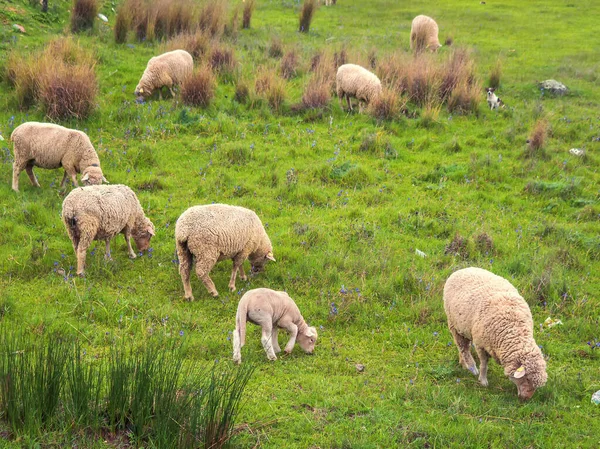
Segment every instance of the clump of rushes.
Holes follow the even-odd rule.
[[[539,155],[543,155],[543,151],[545,144],[549,131],[549,126],[548,122],[544,119],[539,119],[535,124],[528,140],[527,141],[527,145],[528,151],[527,153],[528,157],[534,157]]]
[[[216,79],[211,69],[206,65],[202,65],[188,78],[183,82],[181,92],[183,102],[187,105],[193,106],[208,107],[215,96],[216,84]]]
[[[299,60],[298,53],[294,50],[289,50],[284,56],[281,62],[280,67],[280,72],[281,76],[285,79],[289,79],[295,76],[297,72],[297,68],[299,64]]]
[[[317,6],[316,0],[304,0],[300,13],[299,26],[299,31],[305,33],[309,32],[312,19]]]
[[[254,0],[247,0],[244,4],[242,24],[242,28],[245,29],[249,29],[251,25],[251,21],[254,10],[256,6],[256,1]]]
[[[97,0],[74,0],[71,18],[71,32],[76,33],[92,29],[94,24],[98,9],[98,4]]]

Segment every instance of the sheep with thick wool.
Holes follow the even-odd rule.
[[[65,172],[60,186],[63,188],[69,176],[74,185],[78,186],[77,177],[78,172],[82,174],[81,181],[86,185],[97,185],[107,181],[102,172],[98,156],[88,136],[82,131],[67,128],[51,123],[27,122],[18,126],[11,134],[11,140],[14,145],[14,155],[12,189],[18,192],[19,188],[19,174],[25,169],[33,186],[41,187],[33,171],[33,166],[48,169],[64,168]]]
[[[147,218],[135,193],[128,187],[124,185],[99,185],[74,189],[65,199],[62,206],[62,219],[73,245],[77,259],[77,274],[82,275],[84,271],[87,250],[93,240],[104,240],[106,244],[105,260],[111,260],[110,245],[110,240],[118,234],[123,233],[126,241],[130,258],[136,257],[131,244],[132,236],[139,251],[144,251],[148,249],[151,237],[155,235],[155,229],[153,223]]]
[[[313,353],[317,337],[316,327],[309,327],[292,298],[285,291],[276,291],[265,288],[261,288],[247,291],[240,300],[236,315],[236,327],[233,333],[233,359],[235,363],[241,363],[241,347],[245,345],[246,325],[247,321],[261,326],[262,330],[261,342],[269,360],[277,360],[276,353],[282,352],[278,342],[278,328],[286,329],[291,336],[285,347],[286,354],[292,353],[296,340],[305,353]]]
[[[341,106],[342,104],[342,98],[346,97],[348,108],[352,111],[351,97],[357,98],[359,102],[359,112],[362,112],[363,107],[363,103],[368,104],[382,93],[382,86],[378,77],[368,70],[358,65],[352,64],[343,64],[338,68],[336,76],[336,91]]]
[[[430,17],[423,15],[418,15],[413,19],[411,28],[410,39],[410,48],[417,53],[419,53],[426,49],[432,52],[436,52],[442,45],[440,43],[438,37],[439,29],[435,20]]]
[[[503,278],[483,269],[471,267],[455,271],[446,281],[443,292],[444,306],[448,321],[448,326],[458,348],[460,365],[479,376],[480,383],[484,386],[488,386],[487,375],[488,360],[490,356],[503,366],[505,375],[517,386],[519,398],[525,400],[530,399],[537,388],[543,386],[547,379],[545,360],[533,337],[533,321],[529,306],[510,282]],[[470,351],[471,340],[480,359],[480,370],[478,371]]]
[[[186,299],[194,300],[190,283],[190,271],[195,257],[197,277],[201,279],[211,295],[219,296],[209,273],[218,261],[230,259],[234,262],[229,285],[230,292],[236,291],[235,282],[238,271],[242,280],[247,280],[242,263],[248,258],[252,266],[252,275],[262,271],[267,260],[275,261],[271,242],[258,216],[251,210],[241,207],[222,204],[213,204],[190,207],[177,219],[175,230],[176,245],[179,262],[179,270],[183,283]]]
[[[162,99],[162,94],[160,90],[163,86],[167,86],[174,97],[173,86],[182,84],[193,72],[193,58],[186,50],[174,50],[151,58],[134,92],[136,96],[149,97],[155,89],[159,89],[159,98]]]

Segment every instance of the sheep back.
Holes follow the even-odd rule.
[[[227,259],[245,250],[249,255],[259,250],[267,253],[272,250],[271,242],[258,216],[251,210],[241,207],[222,204],[213,204],[189,207],[177,220],[175,231],[176,240],[183,243],[187,242],[188,249],[198,258],[200,247],[211,247],[217,249],[221,255],[220,260]]]
[[[439,30],[438,26],[435,20],[430,17],[423,15],[418,15],[413,19],[411,28],[410,41],[410,48],[418,53],[428,48],[431,51],[436,51],[441,45],[438,38]]]
[[[147,66],[136,89],[136,95],[143,89],[143,95],[150,95],[153,90],[162,88],[164,86],[180,85],[193,71],[193,58],[186,50],[174,50],[151,58],[148,62]]]
[[[336,76],[336,89],[338,97],[345,95],[356,98],[361,101],[369,102],[382,92],[381,83],[378,77],[367,69],[355,64],[344,64],[338,68]]]
[[[146,226],[149,221],[145,216],[141,205],[134,192],[128,187],[124,185],[96,185],[73,189],[62,203],[62,218],[65,226],[72,228],[76,227],[79,234],[93,233],[93,239],[98,240],[110,239],[122,231],[127,226],[134,230],[141,226]]]
[[[76,171],[81,172],[88,166],[99,166],[99,158],[88,136],[82,131],[66,128],[52,123],[26,122],[17,127],[12,133],[11,138],[14,144],[14,151],[15,161],[33,160],[35,166],[50,169],[65,167],[73,167]]]

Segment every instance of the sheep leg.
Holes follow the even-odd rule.
[[[25,168],[26,171],[32,184],[36,187],[40,187],[40,185],[33,171],[33,162],[29,162]]]
[[[470,340],[457,333],[456,330],[450,327],[450,330],[452,334],[459,351],[459,361],[462,366],[466,369],[470,371],[475,375],[478,375],[478,371],[474,360],[470,352]]]
[[[232,272],[229,284],[229,288],[231,292],[235,292],[236,289],[235,284],[237,273],[246,258],[245,254],[239,253],[241,254],[237,254],[233,259],[232,257],[233,265]],[[243,272],[243,267],[242,270]]]
[[[175,93],[170,85],[169,88],[171,94],[173,98],[175,97]]]
[[[186,300],[193,301],[194,299],[192,292],[190,280],[191,269],[193,262],[193,255],[189,250],[187,246],[187,242],[183,242],[177,241],[176,244],[177,248],[177,252],[179,263],[179,271],[182,281],[184,289],[184,296]]]
[[[76,252],[77,260],[77,275],[83,276],[84,272],[85,264],[86,260],[87,250],[91,243],[93,239],[87,236],[81,236]]]
[[[232,336],[233,344],[233,360],[236,364],[240,364],[241,362],[241,346],[240,337],[237,327],[233,332],[233,338]]]
[[[352,107],[352,105],[350,97],[347,93],[346,95],[346,98],[348,106],[348,108],[351,112],[353,110]]]
[[[262,331],[261,342],[269,360],[273,361],[277,359],[272,343],[272,329],[273,325],[270,321],[266,321],[261,323]]]
[[[15,159],[14,163],[13,164],[13,174],[12,189],[17,192],[19,191],[18,187],[19,183],[19,173],[25,169],[27,165],[27,161],[19,161],[19,162]]]
[[[291,353],[293,349],[295,344],[298,331],[298,327],[293,322],[283,319],[279,321],[278,325],[288,331],[290,335],[290,338],[284,349],[287,354]]]
[[[122,231],[124,235],[127,245],[129,258],[134,259],[136,258],[136,255],[132,247],[131,242],[131,230],[128,225]]]
[[[480,371],[478,381],[484,386],[488,386],[487,374],[489,355],[482,347],[475,345],[475,348],[480,361]]]
[[[198,277],[203,283],[209,292],[213,297],[218,297],[218,292],[214,283],[210,277],[209,274],[212,268],[218,260],[218,255],[212,254],[207,251],[205,251],[201,248],[197,254],[203,254],[202,259],[197,258],[196,263],[196,273]]]
[[[61,189],[65,187],[68,178],[68,174],[66,170],[65,171],[62,180],[60,184],[60,187]]]
[[[74,187],[78,187],[77,174],[75,171],[69,171],[71,172],[67,172],[71,179],[74,186]]]
[[[112,261],[112,259],[110,249],[110,239],[106,239],[105,244],[106,245],[105,250],[105,260],[108,261]]]
[[[273,329],[271,336],[271,343],[275,353],[280,353],[281,349],[278,343],[278,328],[276,325]]]
[[[243,263],[239,266],[238,271],[239,275],[242,280],[245,281],[248,279],[246,275],[244,270]]]

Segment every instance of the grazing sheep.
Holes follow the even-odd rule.
[[[64,187],[68,176],[76,187],[78,185],[76,174],[82,172],[82,182],[86,185],[100,184],[104,181],[108,183],[102,172],[98,156],[88,136],[82,131],[66,128],[52,123],[26,122],[17,127],[11,134],[11,139],[14,144],[14,155],[12,189],[18,192],[19,186],[19,175],[21,171],[25,170],[34,186],[41,187],[33,171],[33,166],[49,169],[63,167],[65,171],[60,187]]]
[[[218,293],[209,273],[218,261],[232,258],[233,266],[229,287],[232,292],[236,290],[235,281],[238,270],[243,281],[247,279],[243,267],[243,262],[249,257],[252,267],[252,273],[256,274],[262,271],[267,260],[275,261],[271,242],[258,216],[251,210],[241,207],[222,204],[210,204],[212,205],[195,206],[188,209],[178,218],[175,230],[176,243],[179,262],[179,270],[183,283],[186,299],[193,300],[190,282],[190,273],[194,257],[196,261],[196,273],[211,294],[216,297]]]
[[[439,31],[437,23],[430,17],[423,15],[419,15],[414,18],[412,22],[410,37],[410,48],[417,53],[419,53],[426,49],[432,52],[435,52],[442,46],[438,39],[438,35]]]
[[[504,105],[501,99],[500,98],[496,96],[494,88],[488,88],[486,89],[487,95],[487,102],[490,107],[491,110],[497,109],[500,107],[504,107]]]
[[[74,189],[65,199],[62,206],[62,219],[73,245],[77,259],[77,275],[83,275],[87,250],[93,240],[104,240],[106,244],[105,260],[111,260],[110,247],[110,240],[119,233],[123,233],[127,244],[130,258],[137,257],[132,248],[130,239],[132,236],[139,251],[144,251],[148,248],[151,237],[155,235],[154,225],[145,215],[140,203],[135,194],[130,188],[124,185],[100,185]]]
[[[352,106],[350,97],[354,97],[358,99],[359,103],[359,112],[362,112],[363,106],[363,102],[367,104],[381,94],[382,88],[379,78],[374,74],[361,66],[353,64],[343,64],[338,68],[336,78],[336,86],[337,96],[342,106],[342,97],[346,97],[349,109],[352,110]]]
[[[236,327],[233,333],[233,361],[241,364],[241,347],[245,345],[246,321],[262,326],[262,335],[261,342],[269,360],[277,360],[276,353],[281,352],[278,342],[278,328],[287,329],[291,336],[284,349],[287,354],[291,353],[297,340],[301,348],[307,353],[312,353],[317,339],[317,332],[315,327],[309,327],[302,316],[296,304],[286,292],[264,288],[247,291],[240,300],[236,315]]]
[[[159,89],[159,98],[162,100],[162,94],[160,90],[163,86],[168,86],[173,97],[174,95],[173,86],[179,85],[188,77],[193,73],[193,59],[191,55],[184,50],[173,50],[151,58],[134,92],[136,96],[149,97],[155,89]]]
[[[543,386],[547,379],[545,360],[533,337],[533,319],[528,305],[515,288],[505,279],[483,269],[471,267],[456,271],[446,281],[443,292],[444,306],[448,321],[448,325],[459,351],[459,360],[462,366],[477,375],[478,371],[470,351],[470,343],[473,342],[480,361],[479,381],[483,386],[487,386],[487,366],[489,355],[504,367],[504,372],[517,387],[519,398],[526,400],[532,396],[537,388]]]

